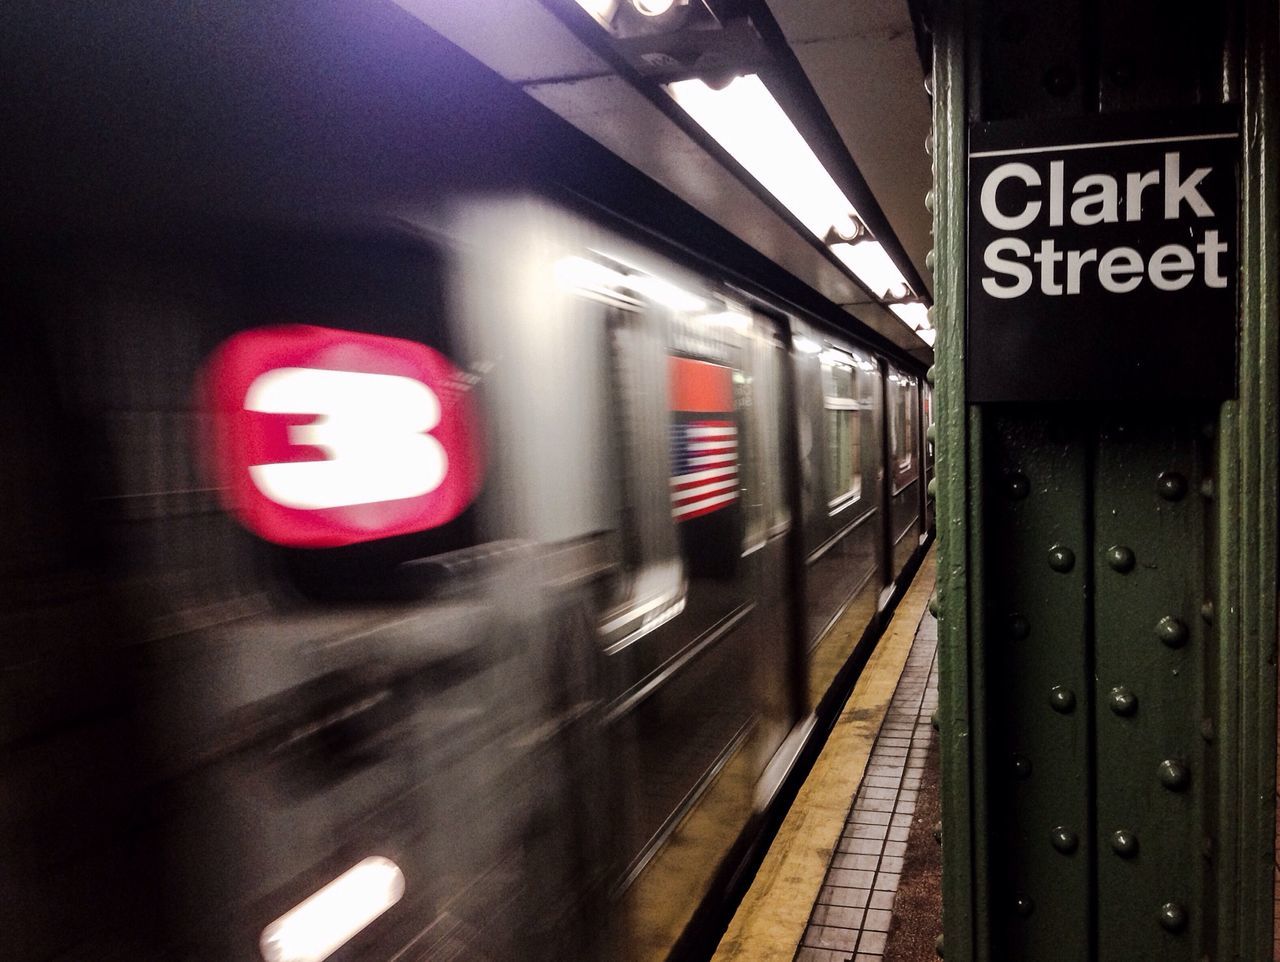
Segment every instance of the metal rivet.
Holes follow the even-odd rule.
[[[1064,826],[1059,825],[1052,829],[1051,836],[1051,843],[1056,850],[1063,854],[1072,854],[1077,850],[1079,842],[1078,836]]]
[[[933,836],[938,844],[941,844],[943,840],[943,822],[937,821],[933,829]]]
[[[933,617],[937,618],[939,611],[939,604],[937,595],[935,594],[931,595],[928,601],[928,611]]]
[[[1064,573],[1068,572],[1073,568],[1075,561],[1075,555],[1071,549],[1061,545],[1054,545],[1050,549],[1048,558],[1050,567],[1057,572]]]
[[[1213,743],[1215,735],[1215,728],[1212,718],[1204,717],[1201,723],[1201,731],[1202,739],[1207,743]]]
[[[1011,638],[1015,640],[1022,640],[1028,637],[1030,632],[1030,625],[1027,619],[1020,614],[1016,614],[1009,615],[1008,624],[1008,631]]]
[[[1179,618],[1169,615],[1160,619],[1155,628],[1155,633],[1162,643],[1171,648],[1180,648],[1187,643],[1189,633],[1186,625]]]
[[[1026,918],[1033,914],[1035,906],[1033,900],[1026,896],[1019,896],[1015,902],[1015,910],[1019,916]]]
[[[926,253],[925,260],[925,266],[928,271],[933,272],[935,264],[935,254],[933,249],[931,249]]]
[[[1138,853],[1138,840],[1136,834],[1127,829],[1119,829],[1110,834],[1109,843],[1114,853],[1124,858],[1132,858]]]
[[[1112,688],[1109,694],[1109,706],[1116,715],[1123,716],[1129,716],[1135,713],[1137,709],[1137,697],[1128,687],[1117,686]]]
[[[1126,546],[1114,545],[1106,551],[1106,559],[1109,566],[1114,570],[1121,573],[1127,573],[1134,569],[1136,562],[1134,552]]]
[[[937,479],[934,478],[929,480],[926,490],[928,500],[936,500],[937,483]]]
[[[1215,491],[1213,479],[1209,478],[1202,479],[1199,489],[1201,496],[1206,499],[1213,499]]]
[[[935,382],[935,366],[931,365],[926,372],[926,380],[932,386]]]
[[[1160,909],[1159,920],[1162,927],[1172,933],[1180,933],[1185,930],[1188,922],[1188,917],[1186,909],[1181,903],[1171,901],[1163,904]]]
[[[934,149],[934,138],[932,132],[931,132],[926,135],[924,145],[926,154],[932,156]]]
[[[1188,485],[1185,477],[1177,472],[1162,472],[1157,479],[1157,490],[1160,497],[1168,501],[1179,501],[1186,495]]]
[[[934,210],[935,202],[935,197],[934,192],[931,188],[925,195],[924,202],[926,209],[931,212]]]
[[[1013,766],[1014,774],[1020,779],[1026,779],[1031,776],[1033,767],[1030,759],[1023,755],[1015,754],[1013,757]]]
[[[1007,477],[1006,482],[1006,491],[1010,499],[1015,500],[1020,500],[1026,497],[1030,491],[1030,484],[1028,479],[1024,474],[1015,472]]]
[[[939,718],[937,711],[934,711],[931,716],[931,724],[932,728],[936,731],[940,731],[940,727]]]
[[[1212,600],[1205,600],[1200,607],[1200,615],[1205,624],[1212,624],[1214,619],[1214,606]]]
[[[1076,704],[1076,698],[1072,690],[1061,686],[1055,686],[1050,690],[1049,705],[1056,711],[1063,714],[1071,713],[1074,709]]]
[[[928,441],[932,442],[936,440],[936,424],[930,424],[926,431],[926,437]]]
[[[1189,768],[1179,760],[1173,759],[1166,759],[1160,763],[1157,774],[1160,781],[1167,789],[1174,791],[1184,790],[1190,784],[1191,774]]]
[[[931,98],[934,93],[934,81],[932,72],[929,73],[924,76],[924,84],[926,92]]]
[[[942,934],[939,934],[935,939],[935,951],[938,957],[944,957],[944,938]]]

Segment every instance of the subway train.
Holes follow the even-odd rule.
[[[930,536],[930,392],[918,366],[747,277],[569,191],[434,185],[427,202],[407,179],[373,201],[252,208],[247,194],[281,199],[268,163],[298,179],[338,175],[311,155],[308,165],[253,140],[252,111],[199,124],[201,151],[146,154],[185,121],[131,71],[170,71],[168,91],[199,86],[164,58],[126,58],[128,71],[73,91],[75,117],[124,111],[115,138],[52,147],[41,117],[24,115],[19,147],[60,192],[6,188],[6,347],[1,362],[3,660],[0,664],[0,813],[4,826],[0,955],[13,960],[662,960],[689,950],[706,912],[737,886],[795,772],[821,738]],[[276,33],[244,30],[262,48],[261,72],[288,57]],[[139,184],[200,203],[148,208]],[[148,40],[121,30],[118,44],[85,45],[88,58]],[[55,176],[91,154],[98,179]],[[42,98],[69,80],[49,70],[38,75]]]

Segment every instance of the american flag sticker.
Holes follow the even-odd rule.
[[[670,480],[673,518],[682,522],[706,515],[731,505],[738,499],[739,477],[738,432],[733,417],[732,371],[729,367],[685,358],[671,358],[671,433],[673,474]]]

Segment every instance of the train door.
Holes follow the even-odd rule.
[[[879,551],[881,508],[879,494],[883,473],[878,426],[880,379],[874,360],[853,345],[797,322],[793,339],[802,477],[806,638],[808,654],[808,701],[811,709],[819,704],[875,614],[884,577]]]
[[[919,381],[914,377],[889,364],[886,385],[888,441],[889,508],[888,512],[891,560],[891,579],[896,578],[919,545],[919,536],[923,533],[921,491],[923,484],[921,466]]]
[[[637,959],[664,959],[687,925],[721,863],[752,815],[754,788],[762,754],[754,621],[763,614],[755,593],[768,547],[748,545],[751,452],[750,317],[741,311],[685,312],[638,294],[635,309],[612,311],[610,318],[624,497],[628,550],[626,586],[602,624],[607,688],[606,725],[621,806],[617,891],[627,932],[627,951]]]
[[[793,638],[791,508],[786,468],[789,446],[790,410],[786,380],[787,355],[775,320],[755,310],[746,344],[743,401],[746,431],[743,495],[747,521],[743,556],[759,616],[752,620],[758,693],[762,730],[757,746],[763,761],[773,756],[799,718]],[[766,794],[777,786],[770,784],[761,787]]]

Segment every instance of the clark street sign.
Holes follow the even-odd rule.
[[[1235,112],[1224,108],[1166,115],[1106,116],[1052,123],[1004,122],[972,125],[969,143],[967,367],[969,397],[975,402],[1223,399],[1236,395],[1238,140]]]

